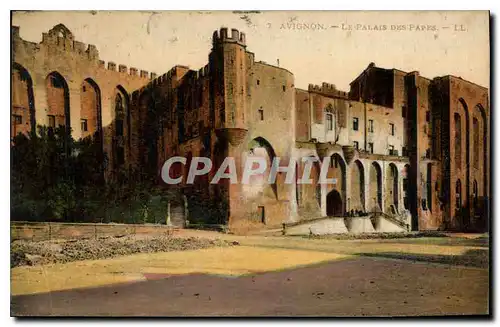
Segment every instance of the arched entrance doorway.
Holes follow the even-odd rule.
[[[330,216],[343,216],[343,204],[342,199],[340,193],[336,190],[334,189],[328,193],[326,199],[327,211],[327,215]]]
[[[250,176],[248,183],[244,187],[245,192],[247,195],[252,197],[261,194],[270,199],[278,200],[278,176],[272,183],[268,183],[268,179],[271,169],[273,161],[276,156],[275,150],[267,140],[261,137],[257,137],[248,143],[248,150],[246,154],[246,158],[257,158],[264,159],[266,163],[266,170],[262,173]],[[256,166],[251,168],[257,168]]]

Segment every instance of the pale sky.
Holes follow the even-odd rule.
[[[246,33],[247,50],[255,53],[255,60],[277,65],[277,58],[280,66],[294,73],[296,87],[307,88],[308,83],[319,84],[326,82],[334,84],[340,89],[348,91],[350,82],[371,62],[382,68],[396,68],[408,72],[416,70],[428,78],[451,74],[489,88],[489,15],[487,11],[465,12],[403,12],[305,11],[245,13],[220,12],[104,12],[61,12],[17,12],[13,14],[12,24],[20,27],[20,36],[28,41],[41,42],[42,34],[61,22],[71,30],[76,40],[97,46],[102,60],[109,61],[163,74],[176,64],[185,65],[196,70],[207,64],[213,31],[222,27],[235,28]],[[416,25],[425,27],[417,30]]]

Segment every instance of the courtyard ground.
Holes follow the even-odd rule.
[[[177,233],[177,237],[196,237],[231,241],[237,245],[184,251],[135,254],[102,260],[77,261],[61,264],[16,267],[11,270],[11,314],[15,316],[43,315],[98,316],[373,316],[439,315],[488,314],[489,273],[488,268],[489,240],[486,235],[470,234],[450,234],[445,237],[432,237],[342,240],[327,237],[311,238],[255,235],[239,236],[210,232],[183,230]]]

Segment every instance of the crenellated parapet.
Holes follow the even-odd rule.
[[[131,67],[129,71],[125,64],[117,64],[112,61],[106,62],[99,59],[99,52],[97,48],[94,44],[88,44],[75,40],[73,34],[67,27],[62,24],[58,24],[48,31],[42,34],[42,41],[38,43],[29,42],[24,40],[20,37],[20,29],[17,25],[11,27],[12,38],[14,42],[21,42],[22,46],[29,51],[28,53],[39,51],[44,48],[49,51],[66,52],[73,54],[78,54],[82,58],[87,59],[89,63],[95,65],[100,69],[111,71],[136,77],[151,80],[157,79],[157,74]]]
[[[117,64],[113,61],[106,62],[103,60],[98,60],[98,68],[104,69],[106,70],[129,75],[134,77],[138,77],[146,79],[152,80],[156,78],[156,73],[150,73],[145,70],[140,70],[134,67],[129,68],[123,64]],[[140,76],[139,74],[140,71]]]
[[[346,92],[336,89],[336,85],[324,82],[323,82],[321,86],[312,84],[309,84],[308,89],[309,92],[312,92],[324,95],[329,96],[346,99],[348,98],[348,92]]]
[[[218,31],[214,31],[212,41],[214,46],[215,46],[222,43],[236,43],[243,46],[246,46],[246,38],[245,34],[246,33],[240,32],[236,29],[232,29],[229,31],[227,27],[223,27]]]
[[[196,73],[196,79],[202,79],[208,76],[209,76],[209,66],[208,64],[198,70]]]

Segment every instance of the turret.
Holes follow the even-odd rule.
[[[116,71],[116,64],[113,62],[108,62],[108,70],[115,71]]]
[[[225,43],[236,43],[244,47],[246,47],[246,40],[245,33],[241,32],[240,32],[236,29],[231,29],[231,33],[229,34],[228,28],[222,27],[219,32],[218,30],[214,31],[213,36],[213,45],[214,47],[220,44]]]
[[[209,57],[209,73],[215,77],[211,78],[215,95],[213,106],[216,128],[229,129],[227,128],[246,129],[245,119],[247,90],[247,70],[246,39],[244,34],[235,29],[221,28],[220,30],[213,33],[213,47]]]

